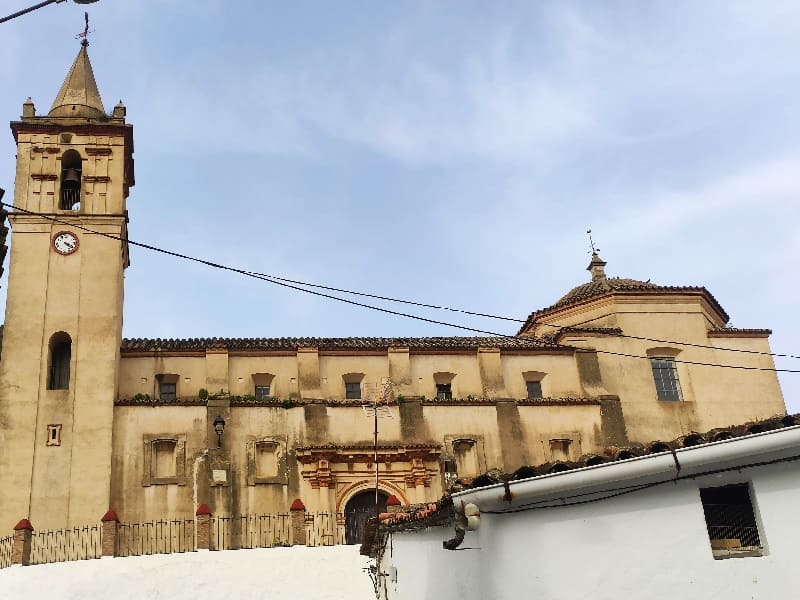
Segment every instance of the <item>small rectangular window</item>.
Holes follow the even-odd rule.
[[[345,385],[346,396],[345,394],[346,399],[361,399],[361,386],[360,382],[346,382]]]
[[[682,398],[680,385],[675,360],[673,357],[654,357],[650,359],[658,400],[671,401],[680,401]]]
[[[452,389],[450,383],[443,383],[439,384],[436,384],[437,400],[448,400],[452,399]]]
[[[260,400],[264,400],[270,397],[270,386],[261,386],[257,385],[255,388],[255,398]]]
[[[549,442],[552,461],[570,461],[570,448],[572,441],[571,439],[560,438],[558,439],[551,439]]]
[[[761,556],[762,547],[751,498],[748,483],[699,489],[713,555],[716,559],[746,556]]]
[[[161,382],[159,385],[159,398],[164,401],[172,401],[176,400],[176,384],[174,383]]]
[[[61,446],[61,434],[62,424],[53,424],[47,426],[47,437],[46,446]]]
[[[542,398],[542,392],[541,381],[526,381],[527,395],[527,399],[535,399]]]

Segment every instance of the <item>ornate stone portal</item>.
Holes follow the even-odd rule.
[[[363,444],[353,445],[330,445],[297,447],[295,451],[298,462],[302,464],[301,475],[318,493],[320,510],[343,512],[347,501],[357,493],[375,488],[376,474],[374,455],[374,447]],[[378,445],[378,489],[388,495],[395,495],[404,504],[420,503],[429,500],[431,484],[434,479],[441,477],[440,461],[441,444],[419,444],[383,443]]]

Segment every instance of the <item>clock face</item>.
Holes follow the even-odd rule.
[[[52,244],[55,251],[63,255],[68,255],[74,253],[78,248],[79,242],[75,234],[67,231],[63,231],[56,234],[53,239]]]

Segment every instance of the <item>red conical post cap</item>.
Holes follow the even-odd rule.
[[[397,506],[401,505],[401,503],[399,499],[394,495],[390,495],[387,499],[386,502],[386,506]]]
[[[113,510],[108,510],[103,516],[101,519],[101,522],[111,522],[109,521],[119,522],[119,520],[116,514]]]
[[[290,509],[292,511],[302,511],[306,510],[306,508],[301,499],[297,498],[292,502]]]
[[[198,506],[198,507],[196,511],[196,515],[200,516],[201,515],[210,515],[211,513],[210,509],[207,504],[203,503]]]
[[[28,530],[33,531],[34,529],[30,521],[26,518],[22,518],[17,524],[14,528],[14,531],[23,530]]]

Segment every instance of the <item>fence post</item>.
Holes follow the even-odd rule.
[[[33,529],[32,525],[28,519],[21,519],[14,528],[14,534],[12,550],[12,565],[30,565],[31,544]]]
[[[211,511],[207,504],[204,503],[199,505],[196,511],[196,524],[197,546],[197,550],[211,550]]]
[[[399,512],[401,507],[401,503],[399,499],[394,495],[390,495],[386,501],[386,508],[387,512],[391,514]]]
[[[113,510],[108,510],[101,519],[102,528],[101,535],[102,557],[114,557],[118,556],[118,530],[119,520],[116,514]]]
[[[293,502],[290,508],[291,520],[291,545],[306,545],[307,540],[305,524],[306,508],[301,500],[297,497]]]

